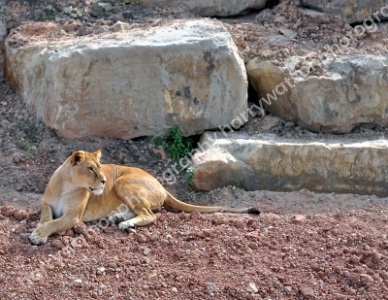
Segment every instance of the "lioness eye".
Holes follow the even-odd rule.
[[[92,167],[88,167],[88,170],[92,172],[94,172],[93,168]]]

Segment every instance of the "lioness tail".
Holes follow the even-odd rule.
[[[244,213],[256,214],[260,214],[260,210],[254,207],[250,208],[234,208],[218,206],[200,206],[188,204],[181,201],[177,199],[168,192],[167,191],[168,196],[165,201],[165,204],[172,208],[180,211],[189,212],[211,213],[218,212]]]

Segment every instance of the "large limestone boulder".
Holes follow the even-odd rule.
[[[54,35],[50,36],[50,40],[35,39],[20,46],[14,46],[12,34],[6,39],[6,65],[8,78],[20,89],[23,100],[35,109],[37,117],[66,138],[79,138],[92,135],[124,139],[165,133],[171,125],[178,124],[185,135],[190,135],[230,122],[234,117],[247,108],[247,82],[245,66],[229,33],[219,22],[208,20],[194,20],[190,21],[176,21],[165,27],[125,30],[96,37],[89,36],[63,39]],[[37,31],[31,24],[22,28],[16,33],[20,36],[24,33],[29,38]],[[123,30],[126,26],[119,24]]]
[[[265,8],[266,0],[198,0],[142,0],[140,4],[153,7],[157,6],[162,7],[181,8],[181,9],[195,13],[201,16],[208,17],[225,17],[238,15],[245,12],[250,9],[260,9]]]
[[[300,140],[285,139],[272,134],[263,134],[251,136],[245,133],[230,133],[226,138],[219,133],[211,132],[206,132],[201,138],[200,142],[204,151],[198,152],[193,156],[194,170],[194,187],[199,190],[208,191],[220,187],[231,185],[237,186],[248,190],[297,191],[303,188],[313,191],[328,193],[344,193],[373,194],[386,197],[388,193],[387,187],[388,177],[386,170],[388,163],[388,143],[385,139],[369,140],[365,139],[359,140],[344,139]]]
[[[248,79],[259,93],[260,101],[267,110],[294,122],[301,126],[313,131],[320,131],[342,133],[350,132],[357,125],[367,123],[384,126],[388,126],[388,95],[387,74],[388,58],[384,56],[360,55],[326,59],[321,61],[321,66],[313,66],[313,70],[308,64],[300,69],[296,66],[305,60],[301,57],[293,57],[285,61],[285,67],[279,67],[268,61],[257,62],[254,58],[247,65]]]
[[[374,20],[378,22],[388,17],[388,7],[384,9],[382,8],[387,4],[387,0],[301,0],[301,3],[305,6],[317,9],[334,17],[338,17],[345,22],[350,24],[355,23],[363,22],[371,17],[373,21]],[[367,26],[371,25],[371,21],[367,21]],[[375,13],[378,19],[374,17]]]

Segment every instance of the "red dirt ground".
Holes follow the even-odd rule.
[[[38,212],[15,209],[8,204],[2,207],[0,217],[0,299],[210,299],[388,299],[388,250],[386,206],[373,208],[367,211],[360,209],[331,214],[298,215],[264,214],[256,216],[223,214],[207,215],[168,212],[163,210],[157,214],[158,220],[153,225],[124,232],[114,225],[99,233],[92,230],[90,225],[80,224],[62,236],[52,236],[46,245],[34,246],[28,242],[28,234],[36,225]]]

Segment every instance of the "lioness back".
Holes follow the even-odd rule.
[[[89,201],[83,219],[84,222],[94,221],[105,217],[112,212],[116,211],[119,206],[125,204],[131,209],[131,206],[137,205],[139,201],[149,201],[150,209],[153,210],[160,209],[167,196],[167,192],[156,178],[143,170],[138,168],[123,166],[112,164],[101,164],[101,171],[106,175],[107,179],[103,193],[100,195],[90,194]]]

